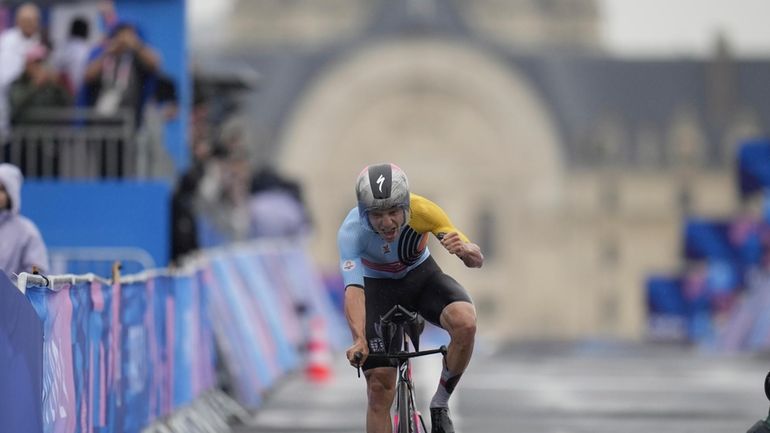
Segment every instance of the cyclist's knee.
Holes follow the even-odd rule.
[[[476,332],[476,317],[475,310],[472,304],[464,302],[457,302],[447,306],[442,313],[442,323],[450,334],[453,339],[461,339],[465,340],[474,339]]]
[[[476,324],[475,320],[470,321],[466,320],[460,322],[455,326],[454,330],[451,335],[453,339],[460,339],[464,341],[471,341],[475,338],[476,330]]]
[[[368,373],[367,382],[369,406],[375,409],[384,409],[389,410],[392,403],[395,387],[395,373],[394,369],[386,368],[388,369],[374,369]]]

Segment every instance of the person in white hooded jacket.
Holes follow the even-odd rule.
[[[33,272],[33,267],[43,274],[49,269],[47,249],[40,233],[34,223],[20,214],[21,204],[21,188],[23,181],[23,177],[19,169],[14,165],[4,163],[0,165],[0,270],[4,271],[9,277],[22,272]]]

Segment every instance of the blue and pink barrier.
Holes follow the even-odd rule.
[[[340,341],[344,321],[332,304],[304,249],[288,242],[242,246],[204,253],[183,270],[160,270],[106,281],[91,274],[80,276],[44,276],[21,274],[15,287],[3,275],[0,279],[0,372],[0,417],[23,426],[12,430],[34,433],[139,432],[148,425],[163,419],[219,386],[217,364],[223,366],[235,400],[248,410],[258,408],[265,393],[283,376],[302,367],[309,325],[322,317],[328,342]]]

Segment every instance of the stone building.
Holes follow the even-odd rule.
[[[501,338],[566,338],[588,336],[642,337],[645,327],[645,276],[652,271],[675,270],[680,264],[680,227],[683,215],[727,216],[739,207],[731,170],[732,151],[739,139],[767,132],[770,121],[770,59],[732,59],[724,42],[711,59],[671,59],[623,60],[604,53],[599,32],[601,12],[593,0],[293,0],[240,0],[229,24],[229,49],[217,53],[222,61],[247,63],[262,75],[260,92],[252,99],[249,121],[255,142],[255,160],[273,162],[301,180],[315,221],[313,249],[321,266],[336,268],[336,230],[347,211],[354,206],[353,183],[364,164],[391,160],[406,169],[414,190],[441,204],[459,227],[486,250],[489,259],[482,270],[467,270],[432,241],[430,245],[442,266],[470,289],[478,307],[482,331]]]

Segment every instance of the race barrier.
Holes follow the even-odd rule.
[[[189,422],[196,410],[204,411],[201,419],[212,418],[212,429],[199,431],[221,431],[221,420],[259,407],[265,394],[281,377],[302,367],[311,324],[320,324],[327,348],[343,341],[344,321],[332,304],[301,243],[288,241],[243,245],[204,252],[189,262],[182,270],[156,270],[126,277],[116,274],[108,281],[92,274],[52,276],[21,274],[17,281],[18,290],[11,290],[8,280],[0,294],[0,308],[27,304],[26,334],[19,334],[19,319],[11,324],[4,313],[0,345],[0,372],[31,370],[25,389],[34,394],[21,400],[14,381],[0,381],[0,411],[13,410],[17,419],[38,423],[15,431],[54,433],[108,432],[129,433],[151,428],[155,431],[182,431],[179,426]],[[229,403],[223,394],[211,398],[220,387],[230,392]],[[5,432],[5,421],[0,424],[0,432]],[[20,340],[28,342],[21,348],[17,347]]]
[[[42,432],[42,405],[42,352],[43,330],[42,325],[35,311],[25,297],[16,288],[0,269],[0,421],[0,432]]]

